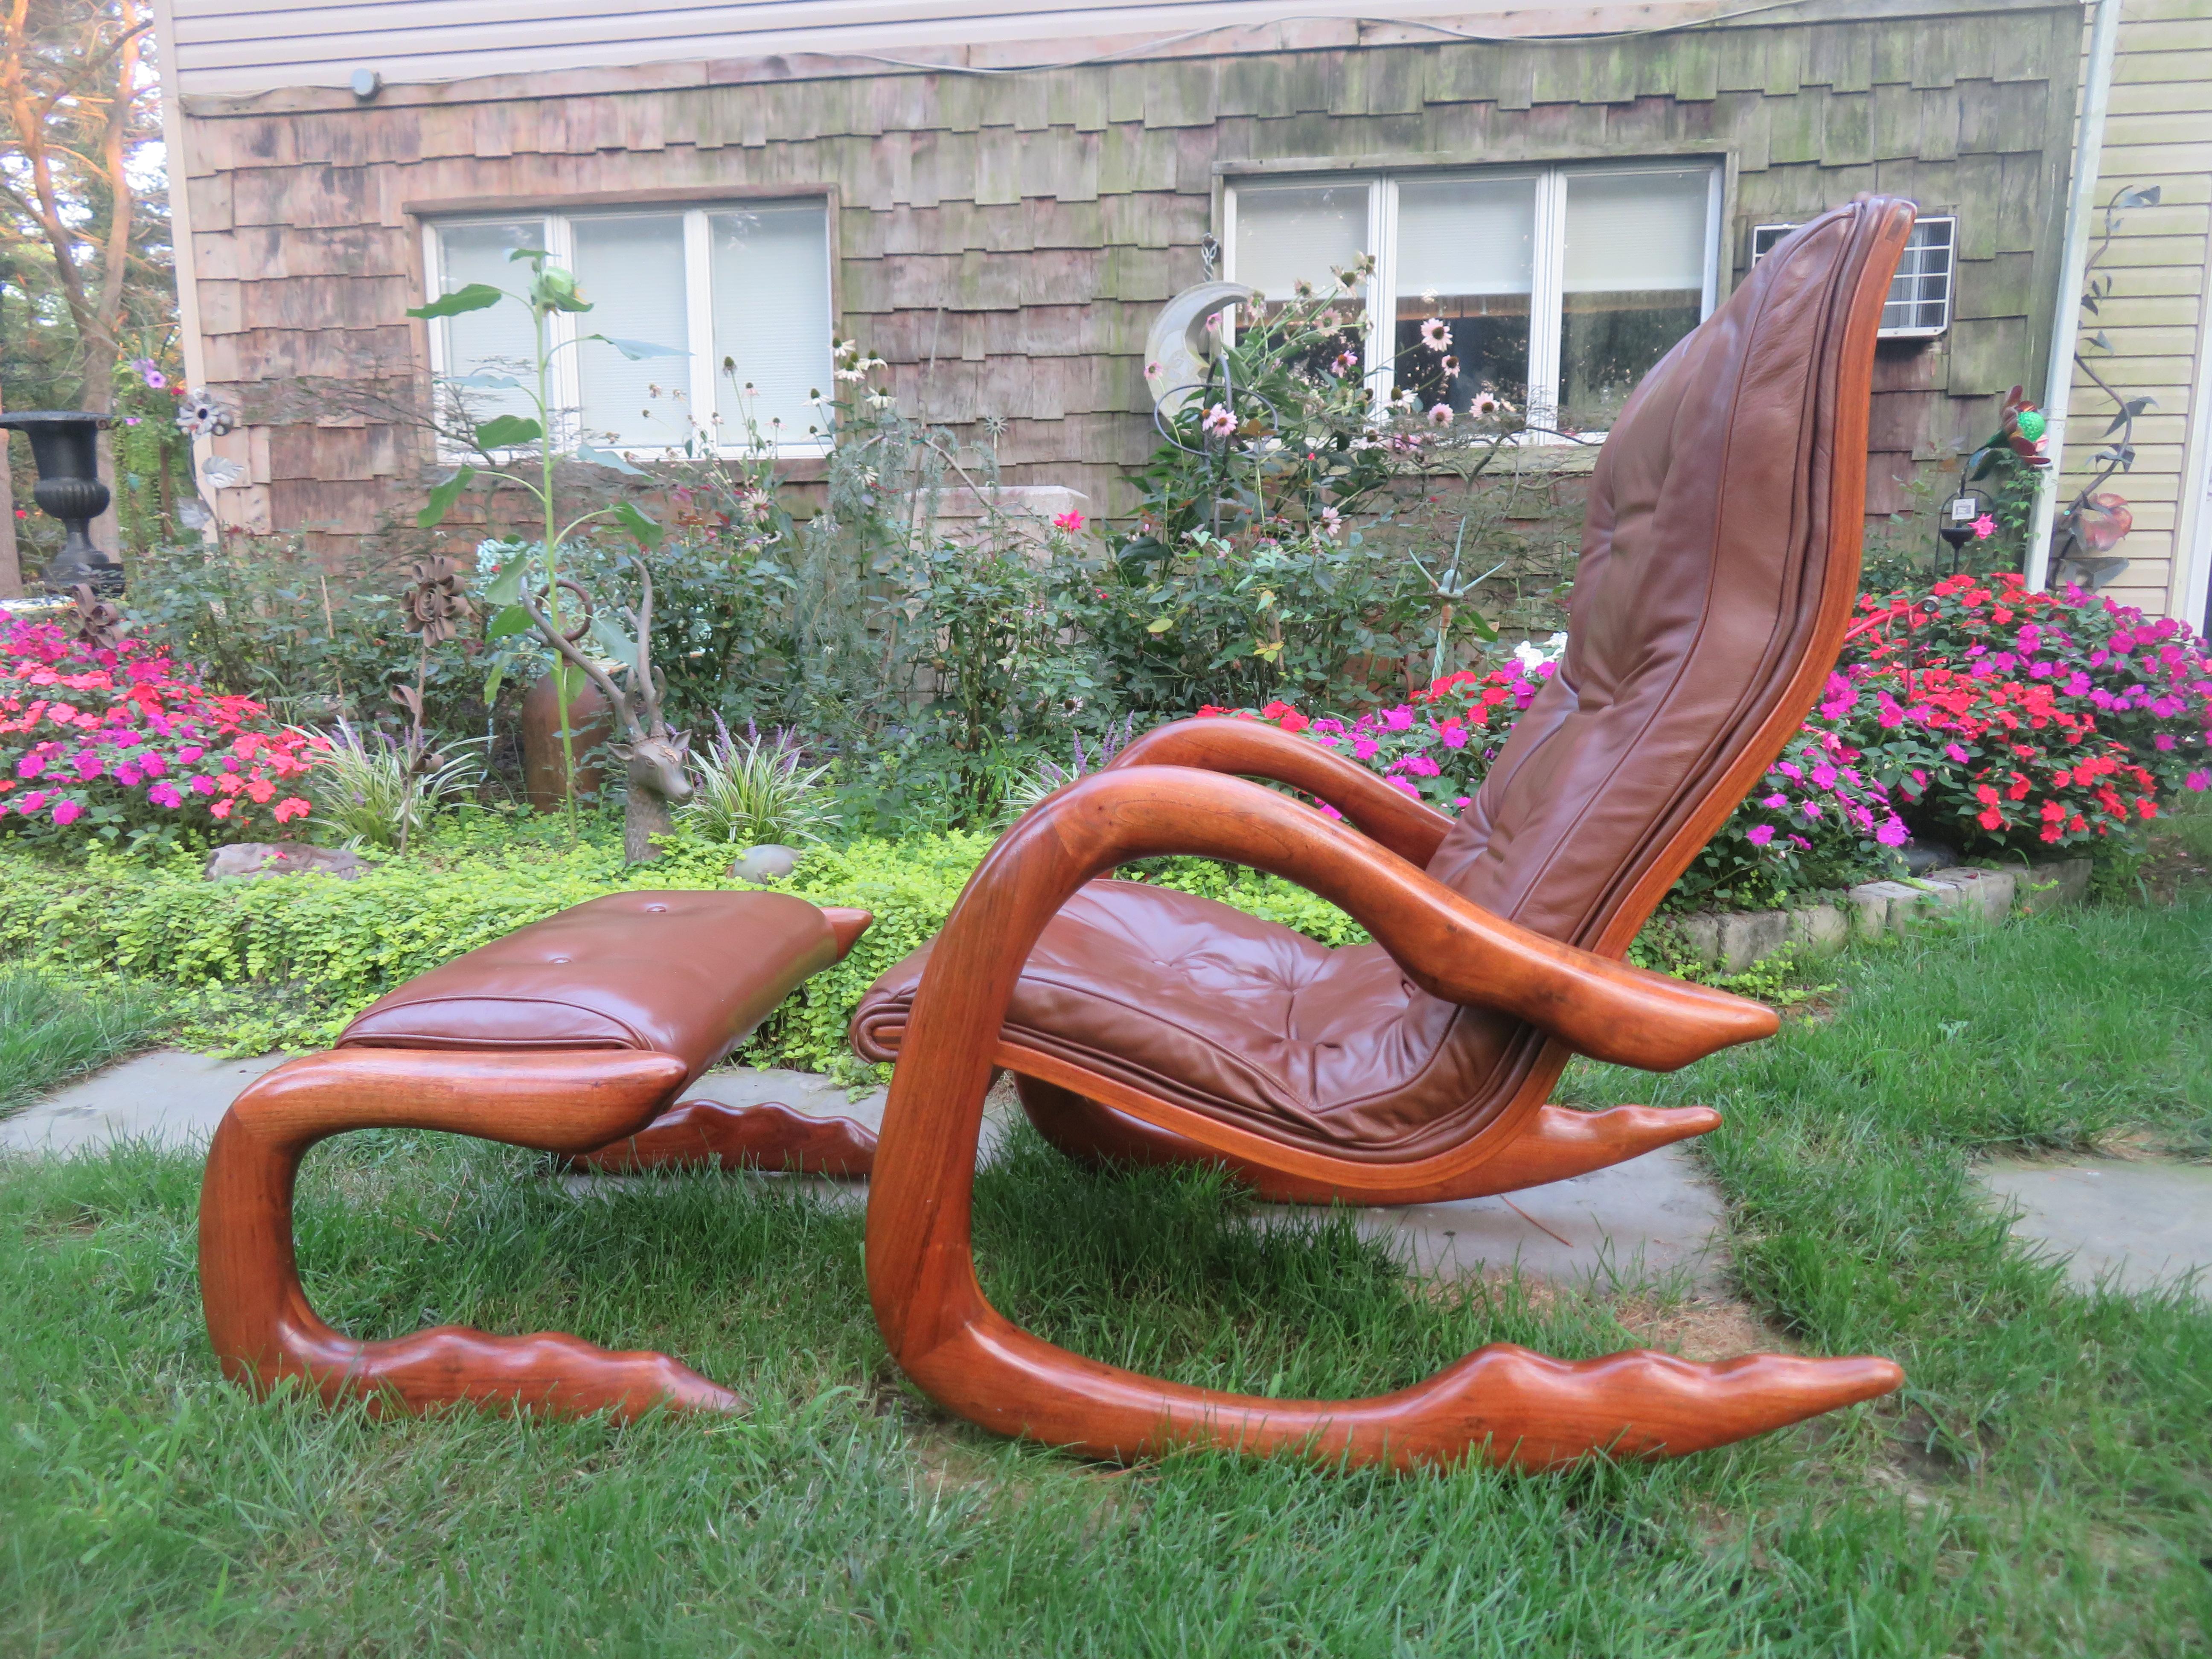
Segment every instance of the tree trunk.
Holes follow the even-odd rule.
[[[651,836],[672,834],[675,826],[672,813],[667,799],[659,793],[633,781],[627,793],[624,817],[624,848],[626,861],[634,864],[654,860],[661,855],[661,850],[652,843]]]

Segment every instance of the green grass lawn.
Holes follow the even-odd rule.
[[[1781,1345],[1896,1355],[1912,1377],[1904,1397],[1682,1463],[1539,1476],[1346,1474],[1187,1454],[1123,1472],[994,1441],[945,1418],[899,1380],[876,1337],[862,1285],[860,1215],[759,1177],[699,1177],[571,1197],[536,1156],[437,1137],[360,1134],[317,1151],[303,1179],[299,1236],[310,1292],[333,1321],[373,1336],[444,1319],[670,1350],[757,1402],[738,1421],[556,1424],[471,1413],[380,1422],[289,1400],[258,1404],[217,1380],[201,1328],[193,1265],[196,1168],[143,1152],[0,1170],[0,1654],[1106,1654],[1142,1656],[2197,1655],[2212,1640],[2212,1314],[2178,1297],[2080,1295],[2026,1255],[1972,1196],[1969,1160],[1989,1149],[2212,1142],[2212,902],[2173,908],[2110,907],[1886,946],[1844,961],[1833,1012],[1793,1021],[1779,1040],[1658,1080],[1592,1066],[1570,1075],[1571,1098],[1715,1102],[1729,1118],[1702,1153],[1729,1196],[1744,1292]],[[977,1232],[986,1289],[1012,1315],[1085,1353],[1212,1384],[1287,1394],[1358,1394],[1397,1386],[1489,1340],[1586,1356],[1632,1343],[1605,1304],[1501,1285],[1451,1292],[1406,1283],[1337,1216],[1255,1231],[1235,1193],[1206,1175],[1091,1175],[1020,1136],[979,1182]]]
[[[140,988],[121,986],[89,993],[29,969],[0,968],[0,1117],[54,1087],[147,1044],[166,1023],[159,1000]]]

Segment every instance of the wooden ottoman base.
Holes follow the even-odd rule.
[[[387,1341],[358,1342],[330,1328],[308,1304],[296,1272],[292,1223],[294,1188],[301,1157],[318,1141],[349,1130],[385,1127],[439,1130],[561,1153],[582,1152],[647,1123],[689,1071],[683,1059],[653,1052],[466,1054],[352,1048],[292,1060],[262,1077],[234,1105],[216,1132],[205,1172],[200,1219],[201,1287],[210,1334],[224,1373],[261,1393],[297,1377],[332,1404],[349,1395],[413,1412],[461,1401],[581,1415],[606,1410],[627,1420],[656,1407],[723,1412],[744,1409],[739,1397],[662,1353],[609,1351],[562,1333],[503,1337],[452,1325]]]

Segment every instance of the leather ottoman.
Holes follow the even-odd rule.
[[[349,1395],[410,1411],[463,1401],[630,1418],[654,1407],[738,1410],[738,1398],[663,1354],[610,1352],[560,1333],[507,1338],[449,1326],[387,1342],[358,1343],[330,1328],[307,1303],[294,1263],[291,1202],[299,1160],[316,1141],[356,1128],[434,1128],[561,1153],[585,1166],[628,1170],[676,1164],[750,1164],[829,1174],[866,1173],[874,1138],[851,1122],[805,1119],[772,1104],[736,1110],[707,1102],[670,1106],[808,977],[841,959],[871,921],[866,911],[819,908],[786,894],[667,891],[610,894],[531,925],[418,977],[375,1002],[348,1026],[331,1051],[286,1062],[247,1089],[217,1127],[204,1182],[200,1231],[202,1295],[211,1339],[226,1374],[263,1393],[295,1376],[333,1402]]]

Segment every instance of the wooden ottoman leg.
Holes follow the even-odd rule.
[[[263,1393],[287,1376],[307,1380],[330,1402],[352,1395],[416,1411],[455,1401],[505,1404],[572,1417],[607,1410],[627,1420],[656,1406],[721,1412],[744,1408],[737,1396],[661,1353],[610,1351],[562,1333],[505,1337],[449,1325],[389,1341],[358,1342],[331,1328],[308,1304],[296,1272],[292,1223],[295,1171],[307,1149],[332,1134],[370,1127],[435,1129],[557,1152],[583,1152],[643,1124],[688,1073],[681,1059],[653,1052],[469,1054],[352,1048],[291,1061],[263,1077],[234,1104],[216,1133],[204,1181],[200,1227],[201,1288],[211,1341],[226,1375]]]

